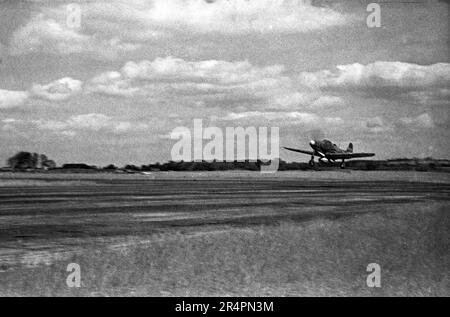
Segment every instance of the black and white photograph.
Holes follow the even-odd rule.
[[[278,312],[283,307],[276,298],[321,297],[449,297],[450,293],[450,1],[443,0],[0,0],[0,297],[152,297],[171,312],[194,312],[205,315],[217,312]]]

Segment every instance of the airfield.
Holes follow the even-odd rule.
[[[450,295],[450,173],[405,172],[343,171],[282,172],[274,174],[261,174],[257,172],[158,172],[147,175],[87,174],[0,173],[0,295],[156,296],[241,296],[328,296],[359,295],[366,296],[409,295],[413,296]],[[79,263],[82,269],[82,288],[68,288],[66,284],[68,263]],[[378,263],[381,267],[382,284],[380,288],[369,288],[366,283],[368,263]]]

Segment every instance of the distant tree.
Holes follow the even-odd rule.
[[[39,158],[40,157],[39,154],[35,153],[31,154],[31,166],[30,168],[34,169],[38,168]]]
[[[50,169],[55,168],[57,167],[56,162],[52,160],[48,160],[48,159],[44,162],[42,162],[42,167],[45,168],[46,168]]]
[[[51,164],[50,161],[46,155],[42,154],[41,153],[38,157],[38,161],[37,166],[41,168],[49,168]]]
[[[80,169],[89,170],[96,169],[96,167],[94,166],[90,166],[86,164],[82,163],[70,163],[68,164],[63,164],[62,169]]]
[[[139,167],[135,165],[127,165],[123,168],[126,170],[133,171],[140,171],[140,167]]]
[[[33,168],[33,156],[31,153],[27,152],[20,152],[8,159],[7,163],[10,168],[15,169],[24,169]]]
[[[103,168],[105,170],[109,170],[111,171],[119,169],[113,164],[111,164]]]
[[[10,168],[15,169],[28,169],[49,168],[55,168],[56,164],[53,160],[49,160],[47,156],[43,154],[24,152],[18,152],[18,153],[7,160],[7,164]]]

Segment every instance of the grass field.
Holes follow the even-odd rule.
[[[201,174],[157,175],[154,179],[137,176],[93,176],[3,175],[0,179],[0,202],[0,295],[31,296],[84,296],[242,296],[337,296],[350,295],[373,296],[415,296],[450,295],[450,225],[449,202],[450,182],[446,177],[430,174],[368,174],[364,182],[364,173],[337,174],[290,174],[266,177],[253,172],[220,177]],[[81,267],[82,288],[68,288],[66,283],[68,263],[78,263]],[[369,288],[366,284],[368,263],[378,263],[381,267],[381,288]]]

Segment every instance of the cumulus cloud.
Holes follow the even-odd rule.
[[[271,98],[269,99],[268,104],[277,109],[294,109],[311,108],[336,107],[345,106],[345,100],[338,96],[328,95],[318,90],[317,91],[306,89],[303,87],[294,87],[293,82],[289,80],[289,85],[285,87],[285,91],[280,91]]]
[[[35,120],[31,122],[39,129],[50,131],[64,135],[74,135],[78,132],[86,131],[89,132],[100,132],[98,131],[110,132],[118,134],[130,132],[134,132],[145,131],[148,127],[148,125],[144,123],[134,123],[127,121],[118,121],[109,116],[102,114],[92,113],[90,114],[85,114],[73,116],[65,121],[43,120]]]
[[[358,63],[346,65],[338,65],[335,70],[323,70],[316,72],[303,72],[298,77],[301,85],[317,89],[339,91],[352,91],[371,96],[383,98],[406,98],[415,102],[424,104],[430,101],[437,103],[441,100],[448,97],[448,88],[450,85],[450,63],[438,63],[430,65],[421,65],[409,63],[380,61],[374,63],[363,65]]]
[[[65,23],[60,23],[53,19],[46,19],[43,13],[40,13],[32,19],[24,26],[20,28],[13,34],[12,45],[13,53],[28,52],[34,51],[42,47],[68,53],[78,52],[88,39],[88,36],[80,34],[74,29],[69,28]]]
[[[65,77],[45,85],[33,84],[30,91],[31,95],[37,97],[45,99],[52,101],[58,101],[65,100],[76,94],[80,93],[82,90],[82,82],[78,80],[73,79],[69,77]]]
[[[107,95],[129,97],[136,95],[139,91],[139,87],[132,87],[130,80],[125,78],[120,72],[113,71],[109,72],[103,73],[93,78],[90,82],[87,88],[88,92],[95,92]]]
[[[68,21],[68,4],[46,2],[32,18],[15,32],[11,44],[13,54],[18,54],[37,51],[66,54],[86,52],[113,58],[122,53],[135,50],[150,41],[169,36],[176,32],[184,32],[238,34],[256,32],[270,33],[277,32],[293,33],[298,32],[309,32],[348,23],[352,18],[330,8],[312,6],[311,1],[297,0],[260,0],[256,1],[240,0],[189,0],[155,0],[151,1],[133,0],[111,0],[89,1],[76,1],[81,13],[81,28],[74,28]]]
[[[397,120],[386,120],[384,117],[378,116],[365,119],[357,123],[355,127],[359,130],[363,132],[374,133],[376,134],[381,133],[399,133],[400,131],[411,130],[428,129],[433,128],[436,126],[434,121],[430,114],[424,113],[420,115],[415,117],[403,117]]]
[[[5,131],[9,131],[14,130],[17,125],[21,125],[23,122],[23,120],[19,119],[11,118],[7,118],[0,121],[1,123],[1,130]]]
[[[400,124],[409,128],[418,128],[423,129],[434,128],[435,124],[432,117],[428,113],[424,113],[416,117],[405,117],[400,119]]]
[[[153,0],[153,7],[149,12],[149,19],[158,24],[174,28],[186,28],[200,32],[244,33],[251,32],[305,32],[345,24],[348,20],[344,15],[329,8],[312,6],[311,1],[291,0],[278,1],[274,0],[260,0],[256,1],[236,0],[218,0],[214,1],[196,0],[189,1],[177,0],[170,1],[160,0]]]
[[[111,59],[115,58],[120,54],[135,50],[139,48],[141,44],[128,42],[117,36],[113,35],[109,36],[91,32],[83,33],[81,29],[76,28],[67,23],[67,5],[62,5],[56,8],[43,8],[42,12],[33,17],[27,24],[21,27],[14,32],[10,44],[10,54],[17,55],[38,52],[53,54],[57,53],[62,54],[87,53],[97,56]]]
[[[315,72],[302,72],[298,77],[300,86],[307,87],[329,93],[338,94],[349,96],[362,96],[365,98],[375,98],[387,100],[395,102],[404,102],[426,106],[445,105],[449,105],[450,67],[450,63],[438,63],[430,65],[421,65],[409,63],[397,62],[388,62],[381,61],[364,65],[358,63],[346,65],[338,65],[335,70],[323,70]]]
[[[39,98],[51,101],[62,101],[82,92],[82,82],[78,80],[69,77],[65,77],[43,85],[39,84],[33,84],[29,90],[25,91],[15,91],[0,89],[0,108],[6,109],[23,106],[26,102],[35,98]]]
[[[251,111],[249,112],[242,112],[238,113],[232,112],[223,117],[215,119],[221,121],[230,121],[237,122],[248,121],[254,124],[266,124],[291,125],[319,126],[324,125],[339,125],[343,123],[342,117],[323,117],[313,113],[305,112],[269,112]]]
[[[450,89],[446,88],[437,88],[433,89],[418,91],[413,91],[402,94],[402,97],[407,100],[413,100],[421,104],[425,105],[446,106],[450,105]]]
[[[316,99],[311,102],[311,106],[315,108],[317,107],[336,106],[344,106],[346,101],[342,98],[337,96],[332,96],[322,95]]]
[[[448,87],[450,84],[450,64],[446,63],[441,63],[425,66],[414,64],[398,62],[379,62],[363,65],[358,63],[346,65],[338,65],[336,71],[324,70],[317,72],[303,72],[299,77],[302,85],[323,88],[387,88],[391,87],[405,89],[414,89],[438,86],[439,87]]]
[[[247,61],[237,62],[232,62],[213,60],[192,62],[177,58],[169,57],[165,58],[158,58],[153,61],[127,62],[119,72],[114,71],[101,74],[90,81],[89,91],[115,95],[129,96],[134,95],[152,95],[160,93],[170,93],[176,92],[181,95],[205,95],[238,94],[246,95],[250,93],[257,93],[262,94],[269,89],[276,89],[281,88],[283,83],[287,83],[290,79],[283,75],[284,67],[279,65],[264,67],[255,67]]]
[[[216,82],[219,84],[233,84],[252,81],[258,78],[269,78],[280,75],[284,70],[283,66],[278,65],[260,68],[254,67],[247,61],[232,62],[212,60],[192,62],[177,58],[169,57],[165,58],[158,58],[151,62],[145,60],[138,63],[133,62],[129,62],[123,67],[122,72],[125,76],[129,78],[146,80],[159,79],[173,79],[197,81],[200,80],[208,80]]]
[[[16,91],[6,90],[0,89],[0,109],[4,109],[17,107],[23,105],[29,97],[29,93],[26,91]]]
[[[381,133],[388,132],[393,130],[393,128],[392,124],[386,122],[384,118],[383,118],[379,116],[375,117],[369,118],[364,121],[363,122],[363,130],[364,130],[371,133]]]
[[[344,104],[340,97],[326,95],[319,91],[304,90],[293,82],[291,78],[285,74],[285,69],[283,65],[259,66],[253,65],[247,61],[224,61],[220,60],[190,61],[172,57],[158,58],[152,61],[144,60],[139,62],[129,61],[118,71],[113,71],[102,73],[89,81],[87,90],[92,93],[100,93],[114,96],[158,98],[182,104],[198,104],[215,107],[243,107],[251,109],[299,109],[307,107],[339,106]]]

